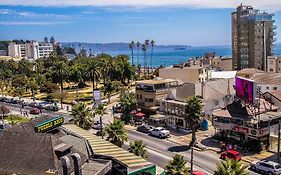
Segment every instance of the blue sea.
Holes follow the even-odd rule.
[[[231,46],[207,46],[205,47],[188,47],[184,50],[176,50],[173,48],[155,48],[153,52],[152,61],[152,63],[153,67],[157,67],[161,65],[165,66],[170,66],[178,63],[187,61],[189,58],[196,57],[204,56],[205,53],[211,52],[215,52],[217,56],[231,57],[232,53],[231,48]],[[140,48],[139,55],[139,60],[138,58],[137,49],[135,49],[134,52],[134,64],[139,64],[143,65],[144,61],[143,62],[144,58],[142,50]],[[119,54],[125,54],[130,56],[131,59],[131,51],[125,50],[127,51],[118,51],[106,52],[109,54],[113,56],[115,56]],[[275,55],[281,55],[281,44],[280,44],[275,47]],[[148,48],[147,53],[148,64],[150,67],[151,50],[149,49]]]

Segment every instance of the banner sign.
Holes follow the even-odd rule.
[[[245,79],[240,77],[236,77],[235,82],[235,84],[236,96],[247,102],[255,104],[256,103],[257,91],[257,86],[256,82],[255,82],[251,80]]]
[[[64,123],[64,119],[63,116],[59,116],[57,117],[56,117],[50,120],[47,120],[36,125],[34,129],[35,129],[35,132],[38,132],[43,133],[53,129],[63,124]]]

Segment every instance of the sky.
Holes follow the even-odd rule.
[[[281,27],[281,1],[279,0],[208,0],[40,0],[0,0],[0,40],[20,39],[41,40],[45,37],[49,37],[54,36],[57,41],[64,42],[79,42],[100,43],[123,42],[138,41],[142,42],[146,39],[151,39],[155,40],[156,44],[181,44],[197,46],[231,45],[231,14],[240,3],[253,6],[274,14],[275,24],[277,27],[277,42],[281,42],[281,32],[279,32]]]

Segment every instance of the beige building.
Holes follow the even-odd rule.
[[[136,93],[137,103],[139,107],[146,109],[150,109],[155,110],[155,109],[150,108],[153,107],[159,106],[160,102],[160,100],[164,99],[170,93],[172,89],[175,89],[178,85],[178,81],[170,79],[156,79],[152,80],[148,80],[138,81],[136,83]]]
[[[267,57],[267,72],[276,73],[281,73],[281,56],[271,56]]]
[[[237,72],[236,76],[242,77],[245,78],[251,78],[254,74],[259,73],[264,73],[264,71],[252,68],[247,68],[243,69]]]
[[[167,98],[163,99],[160,104],[160,110],[166,114],[167,114],[166,121],[167,125],[174,127],[179,126],[180,128],[187,129],[186,123],[184,118],[186,101],[189,97],[196,96],[200,97],[202,101],[203,105],[203,111],[205,115],[210,117],[214,109],[218,109],[225,106],[233,101],[233,96],[235,92],[233,87],[234,79],[222,79],[210,80],[204,83],[185,83],[176,88],[176,90],[171,92]]]
[[[228,71],[232,71],[232,58],[216,57],[214,58],[212,58],[211,61],[211,67],[219,70]]]
[[[194,66],[178,68],[179,67],[171,67],[163,68],[159,70],[159,76],[160,78],[169,79],[173,79],[184,82],[204,82],[208,80],[210,76],[210,70],[208,70],[206,66],[194,65]]]

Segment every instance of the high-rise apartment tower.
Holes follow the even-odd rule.
[[[262,70],[266,70],[267,63],[267,56],[271,56],[273,53],[273,45],[276,40],[275,35],[277,34],[273,31],[277,28],[272,24],[276,21],[273,20],[273,14],[266,13],[254,8],[250,6],[246,6],[242,5],[238,6],[236,12],[231,13],[232,23],[232,49],[233,65],[233,69],[239,70],[245,68],[254,68]]]

